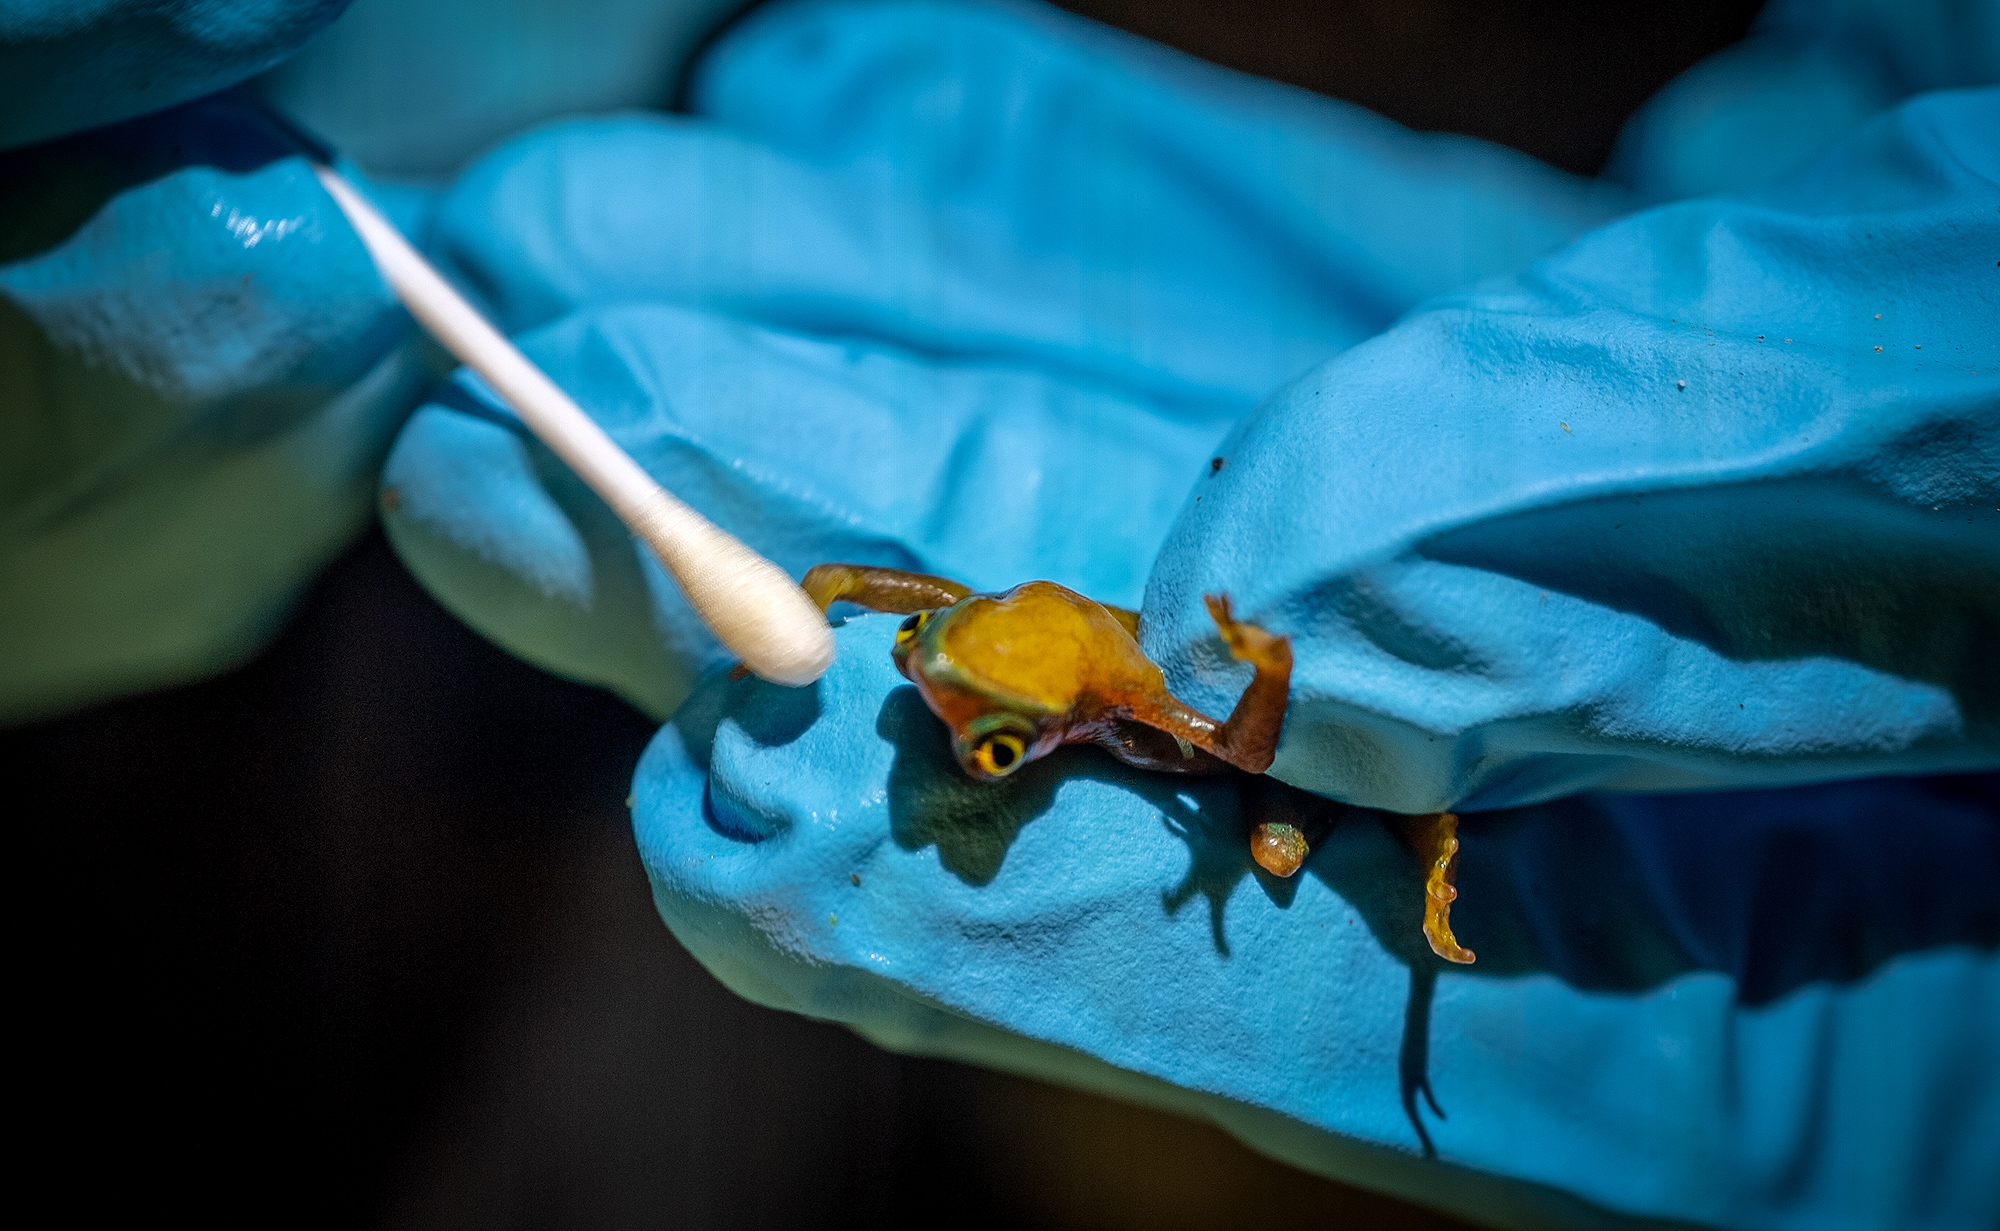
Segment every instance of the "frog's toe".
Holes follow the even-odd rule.
[[[1291,659],[1289,638],[1269,633],[1253,625],[1237,621],[1233,617],[1229,598],[1222,594],[1204,595],[1207,608],[1231,654],[1238,659],[1266,669],[1290,667]]]
[[[1206,608],[1212,619],[1217,625],[1226,641],[1232,639],[1235,627],[1229,597],[1225,594],[1204,594],[1204,601]]]

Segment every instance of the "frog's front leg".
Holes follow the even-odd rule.
[[[1228,765],[1253,774],[1262,774],[1272,763],[1286,712],[1293,661],[1289,639],[1234,620],[1227,596],[1205,595],[1206,605],[1233,657],[1252,663],[1256,673],[1226,721],[1220,724],[1167,695],[1161,704],[1133,711],[1134,720],[1165,733],[1181,744],[1184,758],[1191,758],[1193,747]],[[1257,825],[1251,837],[1251,852],[1258,865],[1275,875],[1287,878],[1296,872],[1310,851],[1310,841],[1298,826],[1268,820]],[[1212,762],[1188,760],[1177,766],[1156,757],[1140,762],[1156,768],[1207,769]]]
[[[906,614],[951,606],[974,593],[970,586],[945,578],[898,569],[863,565],[828,563],[811,568],[800,585],[823,612],[837,601],[846,601],[873,611]]]
[[[1182,746],[1182,758],[1192,758],[1195,748],[1228,765],[1252,774],[1262,774],[1272,763],[1283,723],[1292,669],[1290,639],[1233,620],[1226,596],[1205,596],[1208,608],[1233,656],[1255,666],[1255,674],[1227,720],[1220,724],[1164,691],[1130,705],[1129,716],[1134,721],[1166,734]],[[1155,764],[1150,757],[1143,762],[1152,768],[1183,769],[1205,772],[1213,767],[1209,763]]]
[[[1263,773],[1273,761],[1287,706],[1293,659],[1289,639],[1234,620],[1226,595],[1208,595],[1204,601],[1233,657],[1253,664],[1256,673],[1227,720],[1217,733],[1224,748],[1214,750],[1225,759],[1249,772]],[[1274,876],[1288,877],[1296,873],[1310,852],[1310,843],[1303,829],[1290,824],[1266,821],[1257,825],[1250,838],[1252,858]]]
[[[1293,663],[1290,639],[1234,620],[1227,595],[1206,595],[1205,603],[1233,657],[1252,664],[1256,672],[1228,718],[1215,733],[1220,746],[1210,750],[1237,767],[1251,773],[1264,773],[1274,759],[1287,706]]]
[[[873,611],[906,614],[947,607],[974,593],[969,586],[945,578],[887,567],[832,563],[823,563],[808,570],[800,585],[823,613],[836,601],[847,601]],[[750,674],[748,667],[738,663],[729,674],[731,681],[740,681]]]

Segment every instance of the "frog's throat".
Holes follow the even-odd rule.
[[[1032,719],[1049,719],[1058,717],[1066,712],[1066,707],[1052,706],[1040,699],[1005,688],[986,676],[970,671],[942,651],[933,651],[924,662],[921,673],[924,678],[951,690],[978,696],[989,702],[992,708],[1005,708]]]

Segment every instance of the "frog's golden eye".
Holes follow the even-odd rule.
[[[899,626],[896,635],[896,645],[905,645],[914,639],[928,621],[932,613],[928,610],[909,615]]]
[[[1015,733],[1002,731],[987,736],[976,746],[972,759],[982,772],[996,777],[1004,776],[1023,764],[1026,748],[1025,741]]]

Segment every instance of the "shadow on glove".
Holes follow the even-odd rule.
[[[2000,778],[1887,779],[1779,790],[1656,795],[1596,795],[1461,817],[1459,929],[1483,954],[1469,975],[1496,979],[1548,973],[1579,990],[1638,994],[1699,970],[1727,975],[1744,1007],[1767,1005],[1813,983],[1853,984],[1900,955],[1957,945],[1993,949],[2000,933]],[[943,726],[906,685],[886,696],[874,729],[897,750],[886,781],[891,835],[904,851],[935,847],[942,868],[974,888],[994,882],[1021,830],[1048,812],[1063,781],[1088,778],[1143,800],[1188,847],[1189,871],[1159,898],[1171,917],[1198,896],[1205,901],[1216,955],[1231,957],[1224,906],[1247,878],[1278,908],[1289,908],[1299,883],[1264,874],[1245,855],[1245,837],[1260,822],[1279,821],[1313,833],[1315,852],[1304,868],[1357,910],[1379,945],[1413,970],[1401,1061],[1406,1110],[1428,1153],[1434,1151],[1412,1100],[1426,1091],[1430,1000],[1442,965],[1422,937],[1425,860],[1406,840],[1406,817],[1327,801],[1267,777],[1236,774],[1204,781],[1134,771],[1090,748],[1071,748],[1002,782],[978,783],[957,770]],[[752,739],[788,743],[820,716],[814,693],[767,699],[777,723],[759,706],[745,715]],[[1322,851],[1336,827],[1371,829]]]

